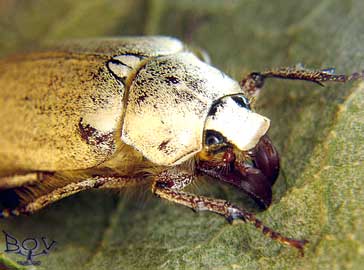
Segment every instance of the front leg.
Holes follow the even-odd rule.
[[[222,161],[217,161],[213,162],[200,162],[197,167],[198,171],[213,178],[229,184],[243,191],[249,195],[262,209],[267,209],[272,201],[272,188],[271,183],[267,177],[263,174],[261,170],[255,168],[248,164],[243,162],[234,164],[227,164]],[[227,167],[227,169],[221,169]]]
[[[238,219],[247,222],[251,223],[265,235],[270,238],[279,242],[298,249],[303,257],[303,251],[304,245],[309,241],[303,240],[298,240],[286,237],[266,226],[251,213],[230,203],[228,201],[201,196],[181,191],[184,187],[193,182],[195,176],[190,174],[174,170],[165,170],[156,177],[152,187],[153,193],[162,198],[188,207],[196,211],[210,211],[225,217],[230,223],[234,220]]]

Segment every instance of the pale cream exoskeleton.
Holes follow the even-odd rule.
[[[266,208],[271,202],[271,188],[278,175],[279,169],[278,155],[266,134],[270,125],[269,119],[254,112],[250,108],[249,99],[263,84],[264,78],[273,77],[307,80],[319,83],[323,81],[343,81],[355,78],[321,72],[292,69],[286,69],[250,74],[241,85],[222,72],[200,59],[186,46],[177,39],[166,37],[126,37],[102,39],[71,41],[36,52],[14,55],[0,60],[0,173],[0,197],[6,194],[16,197],[19,204],[1,211],[1,217],[32,213],[57,200],[87,189],[114,189],[149,182],[153,193],[160,197],[197,210],[206,210],[225,216],[228,220],[239,219],[251,222],[265,234],[274,239],[302,250],[306,241],[287,238],[266,227],[250,213],[226,201],[186,193],[181,190],[200,176],[205,175],[228,183],[249,194],[261,207]]]

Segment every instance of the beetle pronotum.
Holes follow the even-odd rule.
[[[32,213],[55,201],[84,190],[93,189],[114,189],[149,182],[153,193],[161,198],[189,207],[197,211],[209,211],[222,215],[230,221],[240,219],[253,224],[266,235],[273,239],[296,248],[303,254],[303,247],[307,241],[288,238],[263,225],[254,215],[237,206],[226,201],[186,193],[181,190],[199,177],[204,175],[230,184],[250,195],[264,209],[271,204],[272,187],[279,173],[279,157],[268,136],[269,120],[251,110],[249,101],[263,85],[264,79],[271,77],[312,81],[320,84],[325,81],[337,81],[342,82],[359,78],[362,74],[344,75],[335,75],[327,71],[313,71],[287,68],[248,75],[241,85],[220,71],[201,60],[179,40],[167,37],[127,37],[123,38],[75,41],[64,43],[51,49],[8,57],[0,60],[0,159],[0,188],[2,197],[10,193],[19,200],[17,207],[2,210],[0,217]]]

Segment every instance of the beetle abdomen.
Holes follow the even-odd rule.
[[[122,93],[124,89],[123,84],[115,79],[108,71],[105,64],[108,58],[102,56],[62,53],[45,52],[18,56],[5,59],[0,62],[0,143],[1,147],[0,154],[2,171],[19,169],[26,170],[71,170],[87,168],[97,165],[112,155],[116,149],[115,134],[122,112]]]

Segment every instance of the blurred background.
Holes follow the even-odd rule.
[[[47,256],[38,259],[43,262],[37,269],[285,269],[360,269],[364,262],[363,205],[362,175],[364,116],[361,112],[363,101],[361,84],[329,85],[324,88],[309,83],[285,81],[269,81],[256,104],[256,110],[272,119],[271,136],[282,156],[282,173],[274,189],[274,202],[270,209],[262,213],[245,197],[224,186],[212,182],[202,183],[195,192],[210,192],[215,196],[227,198],[256,212],[265,222],[288,236],[310,239],[305,258],[300,258],[296,251],[272,242],[248,225],[241,224],[230,226],[221,218],[208,213],[194,214],[190,210],[157,200],[143,191],[133,196],[103,192],[89,192],[66,199],[32,216],[1,221],[0,228],[20,238],[45,236],[57,241],[57,248]],[[362,45],[364,40],[364,2],[360,0],[344,1],[336,0],[314,1],[190,0],[169,1],[165,0],[36,0],[0,0],[0,56],[36,48],[47,42],[73,38],[134,35],[164,35],[177,37],[187,43],[205,49],[212,59],[212,64],[240,81],[249,72],[299,64],[314,69],[335,67],[338,73],[349,73],[364,69],[364,53]],[[17,256],[0,254],[0,264],[19,269],[8,260],[17,261]],[[4,248],[4,238],[0,235],[0,253]]]

